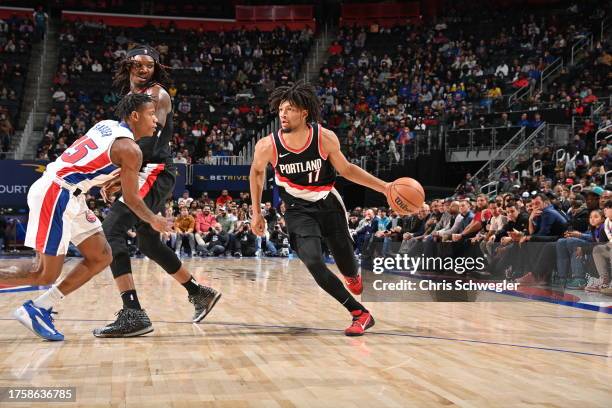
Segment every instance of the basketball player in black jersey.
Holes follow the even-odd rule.
[[[135,227],[137,234],[137,244],[142,253],[157,263],[169,274],[186,288],[189,301],[194,304],[195,311],[192,321],[199,322],[211,311],[221,295],[214,289],[198,284],[173,251],[160,241],[159,233],[153,230],[149,224],[141,222],[120,198],[115,203],[103,223],[103,228],[112,250],[113,258],[111,270],[123,301],[123,308],[118,312],[116,321],[102,328],[95,329],[93,333],[97,337],[130,337],[142,335],[154,331],[151,322],[144,310],[140,306],[132,275],[129,253],[126,239],[128,229]],[[168,79],[168,74],[159,62],[159,53],[149,46],[136,46],[127,53],[127,57],[120,64],[114,78],[114,85],[120,89],[122,93],[147,93],[155,100],[158,123],[158,132],[147,142],[138,142],[143,154],[143,168],[140,174],[140,195],[150,209],[155,213],[162,211],[166,201],[173,193],[175,181],[175,169],[172,163],[170,144],[173,128],[173,117],[171,99],[164,87]],[[102,190],[103,195],[107,196],[117,191],[117,186],[110,182]]]
[[[320,287],[342,304],[352,314],[353,322],[344,332],[349,336],[360,336],[375,323],[371,313],[350,294],[339,279],[326,266],[321,248],[322,238],[331,251],[337,266],[344,277],[351,292],[361,294],[363,287],[354,255],[352,238],[349,233],[345,207],[340,196],[334,187],[337,172],[345,178],[384,194],[388,184],[347,161],[340,149],[340,143],[335,133],[320,126],[320,104],[314,87],[298,81],[295,85],[279,87],[270,96],[270,108],[278,111],[281,127],[257,143],[250,173],[250,185],[253,204],[253,231],[260,236],[264,234],[265,223],[260,210],[260,204],[266,168],[269,162],[274,167],[276,183],[287,209],[285,216],[291,244]]]

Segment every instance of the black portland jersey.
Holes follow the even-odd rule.
[[[151,137],[144,137],[137,141],[143,155],[143,165],[149,163],[155,163],[172,162],[172,155],[170,145],[173,132],[173,114],[171,110],[167,115],[164,128],[158,134]],[[153,83],[152,85],[140,92],[151,95],[155,86],[158,85],[163,88],[163,86],[157,83]]]
[[[275,172],[275,182],[280,188],[281,198],[287,203],[296,198],[312,202],[325,199],[333,188],[336,178],[336,173],[327,156],[322,152],[321,143],[321,126],[316,123],[309,125],[310,131],[308,139],[304,147],[298,150],[294,150],[288,147],[284,140],[280,129],[270,135],[272,139],[275,159],[273,165]]]

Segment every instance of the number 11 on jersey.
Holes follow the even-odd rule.
[[[318,182],[319,178],[320,170],[321,170],[319,167],[319,169],[313,172],[308,173],[308,181],[309,183]],[[314,181],[313,178],[313,174],[314,176]]]

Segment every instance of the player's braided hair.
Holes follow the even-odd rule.
[[[126,57],[118,62],[113,80],[113,87],[119,90],[121,94],[127,94],[130,90],[130,71],[133,65],[136,63],[133,57]],[[154,57],[154,71],[151,79],[147,85],[158,83],[163,87],[167,89],[170,82],[170,78],[165,66],[161,64]]]
[[[269,100],[270,111],[277,112],[282,102],[288,102],[294,106],[308,111],[307,122],[321,122],[321,108],[319,99],[316,93],[316,89],[311,85],[303,81],[299,81],[289,86],[281,86],[276,88],[271,94]]]
[[[124,120],[130,116],[132,112],[139,110],[142,105],[147,103],[154,102],[150,95],[138,93],[136,94],[132,93],[125,96],[120,100],[115,109],[115,114],[119,119]]]

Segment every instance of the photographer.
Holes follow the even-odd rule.
[[[236,232],[235,237],[233,244],[233,255],[239,257],[244,256],[248,257],[255,256],[257,251],[256,239],[256,235],[251,231],[251,227],[249,222],[245,222],[240,229]]]
[[[268,225],[269,231],[271,232],[276,224],[277,224],[278,218],[276,209],[274,208],[270,202],[266,202],[262,210],[262,214]]]
[[[270,235],[270,237],[267,241],[266,247],[268,251],[268,255],[273,256],[289,256],[289,237],[285,227],[284,226],[284,220],[285,219],[281,218],[278,224],[274,226],[273,230]]]
[[[213,227],[210,228],[208,233],[205,237],[205,246],[202,252],[202,256],[218,256],[223,254],[226,250],[228,243],[229,238],[227,233],[223,229],[220,223],[215,223]]]

